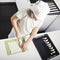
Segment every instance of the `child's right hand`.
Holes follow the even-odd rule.
[[[17,44],[19,45],[20,48],[20,40],[19,42],[20,34],[18,33],[16,33],[17,40]]]
[[[17,33],[16,35],[18,44],[21,49],[22,44],[22,40],[21,39],[20,33]]]

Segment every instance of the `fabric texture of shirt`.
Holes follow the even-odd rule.
[[[40,12],[37,14],[37,16],[38,20],[36,21],[28,16],[26,12],[26,10],[21,11],[23,12],[19,11],[21,12],[18,11],[16,14],[16,15],[20,20],[20,25],[19,23],[20,28],[19,26],[20,34],[24,36],[30,34],[32,31],[34,27],[41,27],[43,23],[45,18],[49,12],[49,7],[47,5],[47,3],[46,3],[42,1],[41,1],[39,5],[40,6],[35,6],[31,7],[33,11],[33,12],[37,13],[35,12]],[[41,10],[38,11],[37,7],[38,8]]]

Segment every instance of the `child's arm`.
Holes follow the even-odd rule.
[[[39,29],[39,27],[35,27],[32,31],[30,35],[30,36],[27,41],[28,43],[34,38],[37,33]]]
[[[27,46],[33,38],[34,38],[37,33],[39,29],[39,27],[35,27],[32,31],[31,34],[27,40],[27,42],[26,40],[22,47],[22,50],[25,51],[27,47]]]
[[[20,34],[17,24],[18,20],[19,20],[15,14],[11,17],[11,22],[15,30],[17,38],[21,37],[20,36]]]

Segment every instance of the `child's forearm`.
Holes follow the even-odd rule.
[[[14,14],[11,18],[11,20],[12,26],[13,26],[16,33],[17,35],[19,32],[17,24],[18,19]]]
[[[30,36],[27,40],[28,43],[34,38],[37,33],[39,29],[39,27],[35,27],[32,31],[31,35]]]

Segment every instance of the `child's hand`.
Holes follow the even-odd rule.
[[[28,42],[25,41],[22,46],[22,52],[25,52],[27,49]]]
[[[17,42],[19,46],[20,48],[21,46],[20,35],[21,34],[17,33],[16,32]]]

